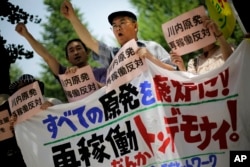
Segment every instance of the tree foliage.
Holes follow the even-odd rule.
[[[23,73],[23,72],[19,66],[15,63],[13,63],[12,65],[11,63],[10,74],[10,79],[12,82],[17,80]]]
[[[139,14],[138,16],[139,30],[139,35],[142,39],[149,40],[153,40],[161,44],[166,50],[170,51],[170,49],[163,35],[162,26],[162,24],[180,15],[197,7],[201,5],[205,5],[204,0],[156,0],[158,1],[152,0],[143,0],[145,1],[137,0],[130,0],[131,4],[133,4],[136,8]],[[231,44],[236,46],[241,42],[243,34],[239,27],[238,23],[235,28],[235,30],[232,35],[228,40]],[[186,64],[188,60],[196,55],[198,51],[183,56],[184,61]]]
[[[27,23],[30,22],[34,22],[32,23],[39,24],[41,21],[41,17],[40,19],[38,15],[32,15],[25,11],[17,5],[11,4],[13,3],[8,2],[8,0],[3,0],[2,2],[1,0],[0,11],[0,18],[1,20],[5,20],[11,24],[15,24],[19,22]],[[1,44],[4,44],[7,51],[9,55],[10,59],[10,63],[15,63],[16,59],[22,59],[22,55],[23,56],[28,59],[33,57],[33,52],[31,51],[25,50],[22,45],[10,44],[6,44],[6,40],[0,34],[1,42]]]

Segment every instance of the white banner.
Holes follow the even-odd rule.
[[[250,67],[250,40],[244,40],[222,67],[202,75],[194,76],[186,72],[171,71],[165,70],[153,64],[147,60],[148,69],[128,83],[106,93],[105,86],[84,99],[72,103],[57,105],[50,108],[17,125],[15,131],[18,143],[28,167],[70,167],[82,167],[86,166],[97,167],[164,167],[168,166],[191,167],[211,166],[222,167],[229,166],[229,150],[250,150],[250,113],[248,105],[250,97],[250,79],[249,75]]]

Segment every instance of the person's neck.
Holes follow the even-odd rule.
[[[78,64],[77,67],[79,68],[84,67],[88,65],[88,63],[80,63],[82,64]]]
[[[121,47],[129,41],[133,39],[135,39],[135,41],[138,41],[138,38],[136,37],[134,38],[132,38],[122,44],[120,44]]]

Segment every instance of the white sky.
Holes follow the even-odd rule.
[[[108,22],[107,17],[112,12],[120,10],[128,10],[133,12],[137,14],[136,10],[132,6],[128,0],[71,0],[73,6],[79,8],[84,17],[83,20],[87,23],[89,28],[98,39],[101,39],[108,44],[113,45],[115,40],[112,31],[110,30],[110,26]],[[1,21],[0,27],[1,35],[7,40],[7,44],[19,44],[23,45],[26,50],[33,51],[33,50],[25,39],[21,36],[15,31],[15,26],[5,21]],[[45,5],[43,5],[43,0],[8,0],[13,4],[18,5],[26,11],[31,14],[35,15],[39,15],[39,18],[43,18],[42,23],[46,22],[45,21],[46,11]],[[32,75],[38,78],[41,71],[40,63],[43,61],[34,51],[34,55],[33,59],[28,59],[22,58],[22,60],[17,60],[16,62],[21,69],[22,69],[23,73],[27,73]],[[40,26],[40,24],[28,23],[27,26],[29,30],[37,40],[42,40],[40,33],[43,32],[43,27]]]

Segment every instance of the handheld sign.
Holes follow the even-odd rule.
[[[196,8],[177,17],[163,24],[162,27],[165,39],[172,50],[172,51],[177,53],[178,55],[182,55],[195,51],[204,47],[216,41],[216,40],[213,33],[208,29],[203,26],[201,19],[201,17],[206,15],[204,6],[199,6],[201,7]]]
[[[38,81],[36,81],[20,89],[11,96],[8,98],[10,108],[12,115],[16,115],[17,116],[17,120],[16,123],[19,123],[31,117],[37,113],[41,111],[40,106],[44,103],[44,99],[39,86]]]
[[[66,96],[69,102],[73,102],[86,97],[94,92],[99,89],[98,88],[97,81],[96,81],[92,70],[90,66],[89,65],[78,69],[77,70],[75,73],[73,73],[59,75],[60,80],[64,90]]]
[[[147,67],[145,63],[145,60],[140,58],[136,53],[138,49],[137,42],[133,39],[129,41],[121,48],[112,61],[107,71],[107,81],[106,79],[107,87],[107,92],[115,88],[117,88],[121,85],[130,81],[139,75],[144,71],[148,68]]]

